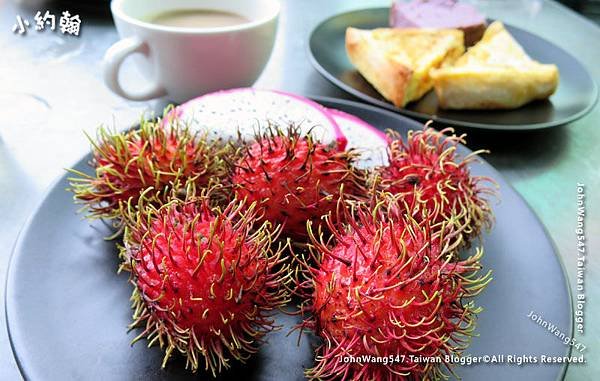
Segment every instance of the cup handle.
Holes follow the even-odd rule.
[[[104,57],[103,64],[104,79],[107,86],[115,93],[125,98],[136,101],[143,101],[164,96],[168,93],[161,84],[157,82],[149,89],[143,92],[132,93],[123,89],[119,81],[119,72],[121,65],[130,54],[139,53],[146,55],[150,52],[147,44],[136,37],[130,37],[121,40],[111,46],[107,51]]]

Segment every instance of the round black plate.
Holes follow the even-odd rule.
[[[78,215],[70,193],[64,191],[68,184],[66,174],[51,189],[23,229],[15,247],[9,270],[6,292],[6,310],[10,339],[20,369],[27,380],[176,380],[209,379],[205,374],[193,375],[185,370],[183,361],[171,361],[165,371],[160,369],[161,354],[158,348],[147,348],[144,341],[129,346],[137,332],[126,332],[131,316],[129,298],[131,290],[126,274],[116,274],[117,263],[115,243],[103,240],[109,230],[100,223],[90,225]],[[572,331],[572,308],[565,275],[551,241],[540,222],[524,201],[489,164],[481,163],[472,166],[473,173],[493,177],[500,186],[503,201],[493,206],[497,221],[492,231],[483,237],[485,250],[484,267],[494,270],[494,280],[476,302],[486,309],[480,316],[477,332],[468,353],[475,355],[495,354],[554,355],[568,355],[569,349],[560,340],[527,318],[530,311],[535,311],[569,335]],[[313,355],[308,341],[304,337],[299,348],[296,334],[286,335],[297,319],[281,314],[276,318],[285,328],[268,336],[268,342],[246,367],[240,365],[222,375],[220,379],[271,380],[303,380],[303,368],[310,366]],[[456,371],[464,381],[483,380],[553,380],[562,378],[566,366],[498,364],[456,367]],[[419,124],[397,114],[352,102],[327,99],[316,99],[327,107],[337,108],[360,117],[379,128],[394,128],[403,133],[410,129],[421,128]],[[90,172],[86,164],[90,157],[84,157],[75,167],[80,170]],[[468,154],[468,150],[461,146],[460,154]]]
[[[598,97],[598,87],[588,72],[577,59],[550,42],[529,32],[506,24],[508,30],[532,58],[544,63],[553,63],[558,66],[560,73],[560,81],[557,91],[549,100],[533,102],[515,110],[489,111],[461,110],[445,110],[438,108],[437,99],[433,91],[425,95],[421,100],[411,103],[404,108],[399,108],[384,99],[357,71],[348,59],[345,48],[345,29],[350,26],[363,29],[370,29],[388,26],[388,8],[375,8],[349,12],[334,16],[326,20],[314,29],[309,40],[309,55],[314,66],[323,76],[342,89],[359,98],[372,104],[422,120],[434,119],[445,124],[468,127],[491,129],[525,130],[552,127],[566,124],[580,118],[590,111]]]

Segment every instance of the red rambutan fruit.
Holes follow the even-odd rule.
[[[131,283],[135,286],[132,298],[134,311],[132,327],[140,327],[144,330],[133,342],[145,337],[151,345],[157,342],[165,352],[163,368],[174,351],[186,356],[186,366],[195,371],[202,367],[214,375],[229,367],[232,358],[243,362],[256,352],[265,334],[275,328],[272,316],[274,311],[288,302],[286,287],[289,279],[288,269],[281,261],[281,254],[287,245],[273,244],[279,232],[269,223],[257,224],[254,206],[246,207],[243,202],[231,201],[224,209],[210,206],[208,198],[195,199],[175,199],[158,208],[151,204],[132,213],[127,219],[123,257],[130,259]]]
[[[225,146],[216,142],[209,142],[202,136],[191,133],[189,129],[179,124],[174,124],[168,128],[163,127],[160,122],[150,122],[144,121],[139,128],[120,133],[108,130],[102,127],[98,129],[96,139],[89,139],[93,147],[93,158],[90,165],[95,168],[95,175],[90,175],[74,170],[70,171],[80,177],[69,179],[72,191],[77,202],[83,204],[92,218],[116,219],[115,226],[120,226],[121,205],[131,200],[135,206],[142,191],[152,187],[158,195],[177,182],[182,183],[193,181],[200,189],[222,181],[230,174],[223,158],[227,150]]]
[[[289,127],[286,131],[276,128],[271,128],[252,143],[242,148],[233,175],[232,182],[237,198],[257,203],[264,219],[283,226],[283,234],[296,239],[307,238],[306,220],[317,220],[322,216],[335,210],[339,198],[342,192],[348,197],[365,198],[365,177],[363,172],[352,166],[358,155],[352,151],[340,151],[334,144],[326,145],[314,140],[310,134],[302,135],[296,127]]]
[[[311,328],[324,341],[317,349],[316,365],[306,373],[310,379],[329,380],[333,379],[354,380],[428,380],[443,377],[445,367],[451,371],[449,364],[445,364],[444,355],[457,355],[468,346],[476,320],[476,315],[481,309],[465,299],[477,295],[491,280],[490,273],[479,275],[481,251],[462,261],[450,261],[448,253],[452,249],[453,226],[445,224],[435,231],[429,229],[427,220],[419,222],[400,212],[398,197],[386,194],[374,208],[361,204],[355,205],[352,214],[344,228],[337,228],[326,218],[333,233],[329,239],[316,238],[311,230],[310,259],[305,261],[305,279],[299,287],[306,290],[308,299],[302,310],[310,315],[300,328]],[[440,363],[418,359],[439,357]],[[309,264],[318,263],[316,267]]]
[[[495,183],[490,178],[470,175],[469,165],[483,150],[472,153],[461,159],[456,153],[457,145],[465,143],[464,136],[446,135],[446,133],[452,133],[452,129],[446,129],[439,132],[426,125],[422,131],[409,131],[407,139],[403,140],[397,132],[388,131],[389,144],[388,153],[389,165],[377,168],[377,189],[400,195],[409,207],[427,214],[431,226],[450,220],[457,225],[460,233],[456,238],[468,245],[473,238],[480,234],[482,228],[490,228],[492,221],[492,212],[487,197],[496,193],[490,185]],[[418,216],[411,212],[417,220],[422,220],[423,216]]]

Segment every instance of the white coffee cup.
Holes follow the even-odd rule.
[[[203,94],[222,89],[251,86],[257,79],[268,61],[274,44],[280,7],[278,0],[112,0],[111,9],[116,27],[122,39],[110,47],[104,58],[104,78],[107,85],[113,92],[125,98],[140,101],[166,96],[173,101],[182,102]],[[151,23],[148,18],[165,12],[190,9],[202,9],[231,12],[247,18],[249,22],[225,27],[203,28],[172,27]],[[119,70],[125,58],[139,52],[132,57],[143,74],[150,82],[143,91],[123,88],[119,80]]]

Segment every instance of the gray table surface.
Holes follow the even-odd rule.
[[[20,228],[53,180],[90,149],[82,131],[93,132],[98,124],[130,125],[139,118],[140,113],[159,109],[165,101],[141,103],[126,101],[111,93],[103,84],[101,76],[101,59],[107,48],[118,39],[109,16],[83,16],[81,36],[77,38],[47,31],[39,34],[31,29],[25,37],[10,33],[18,14],[31,20],[38,9],[20,9],[5,1],[0,1],[0,168],[0,295],[3,295],[4,279],[12,247]],[[596,300],[600,295],[600,263],[593,254],[600,245],[600,207],[597,192],[600,186],[600,105],[587,116],[567,126],[529,133],[469,132],[471,148],[489,148],[493,152],[485,158],[499,170],[530,204],[544,223],[557,246],[568,273],[573,291],[576,277],[576,182],[585,183],[587,196],[586,226],[590,256],[586,271],[587,306],[585,335],[576,337],[588,346],[586,366],[571,366],[567,373],[567,380],[593,380],[600,374],[600,358],[597,345],[600,334],[600,304]],[[299,0],[284,0],[278,36],[270,62],[256,85],[308,95],[322,95],[353,99],[322,78],[311,66],[306,55],[306,46],[309,33],[322,19],[346,10],[388,5],[389,1]],[[472,0],[490,17],[500,19],[543,36],[576,56],[590,71],[596,81],[600,81],[600,28],[554,1],[532,0]],[[0,314],[0,380],[15,380],[20,378],[8,343],[3,310]],[[133,85],[143,80],[131,65],[126,65],[123,77]],[[75,11],[75,7],[64,6],[55,13],[65,9]]]

